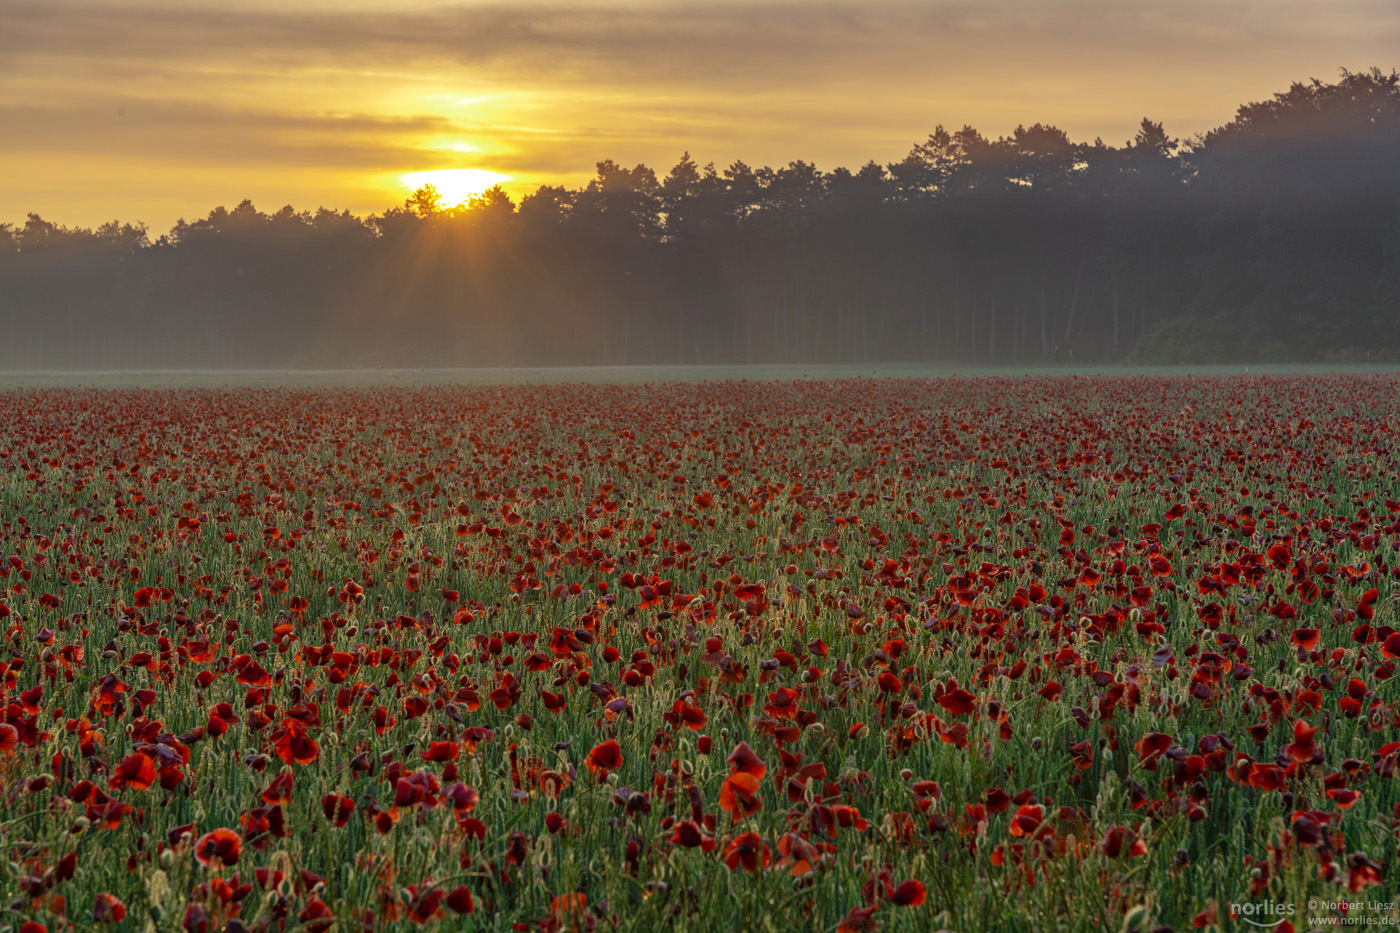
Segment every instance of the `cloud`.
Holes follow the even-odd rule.
[[[0,121],[25,150],[61,154],[88,149],[126,158],[138,157],[157,161],[194,162],[211,166],[243,165],[251,161],[280,166],[328,166],[373,168],[396,165],[419,155],[418,149],[399,142],[408,136],[451,129],[451,122],[437,117],[384,118],[357,114],[303,115],[199,105],[181,101],[164,102],[117,97],[49,108],[32,104],[0,104]]]
[[[1023,70],[1026,62],[1077,68],[1096,62],[1132,63],[1185,54],[1187,66],[1228,52],[1244,60],[1333,37],[1378,49],[1398,34],[1400,10],[1385,0],[1361,0],[1327,5],[1258,0],[1223,5],[1192,0],[1149,0],[1128,4],[1112,0],[997,0],[977,3],[942,0],[815,0],[753,0],[749,2],[361,4],[350,6],[220,4],[205,6],[27,0],[10,4],[7,29],[0,33],[0,57],[52,56],[83,62],[217,61],[251,70],[329,67],[413,72],[442,65],[510,73],[517,79],[547,82],[568,76],[607,86],[619,81],[706,82],[713,88],[815,80],[826,83],[901,72],[918,63],[935,72],[946,69],[941,60],[963,65],[994,59],[1009,70]]]

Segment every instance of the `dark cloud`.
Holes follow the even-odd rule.
[[[401,141],[426,132],[452,131],[451,121],[436,117],[383,118],[358,114],[336,115],[305,115],[231,108],[180,101],[154,101],[137,98],[114,97],[53,106],[0,103],[0,125],[4,125],[17,146],[28,150],[56,154],[93,149],[113,156],[216,165],[241,165],[254,162],[270,165],[360,167],[369,169],[395,167],[420,156],[422,151]]]
[[[1081,68],[1094,62],[1140,63],[1184,54],[1183,67],[1227,52],[1243,60],[1304,47],[1344,28],[1365,29],[1352,40],[1376,48],[1400,34],[1400,6],[1379,0],[1322,6],[1259,0],[1229,4],[1181,0],[1123,3],[1119,0],[1006,0],[975,3],[932,0],[850,0],[577,4],[517,3],[320,8],[139,4],[23,0],[9,4],[0,38],[0,60],[46,55],[95,63],[125,60],[223,62],[245,68],[326,66],[412,70],[446,62],[485,71],[530,69],[542,81],[570,76],[598,84],[637,80],[707,83],[715,87],[803,80],[832,82],[900,72],[921,64],[931,70],[996,61],[1009,70],[1022,70],[1028,61],[1042,67]]]

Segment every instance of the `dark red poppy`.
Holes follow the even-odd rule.
[[[420,758],[426,762],[440,763],[455,760],[459,753],[459,747],[457,743],[452,741],[433,741],[420,754]]]
[[[726,865],[731,871],[741,867],[746,871],[755,872],[766,868],[772,863],[771,850],[756,832],[746,832],[735,837],[727,846],[723,856]]]
[[[471,893],[464,885],[460,885],[448,893],[445,898],[447,904],[456,914],[463,915],[471,913],[475,910],[475,903]]]
[[[608,773],[619,769],[623,761],[623,757],[619,743],[615,740],[608,740],[593,747],[589,753],[585,763],[588,770],[602,778]]]
[[[712,851],[715,847],[716,843],[712,836],[705,832],[702,826],[692,819],[686,819],[678,822],[675,826],[669,841],[674,844],[689,848],[699,847],[706,852]]]
[[[766,773],[766,765],[763,761],[746,742],[741,741],[732,751],[725,761],[731,765],[732,773],[746,773],[757,779],[762,779]]]
[[[127,909],[124,903],[113,895],[104,892],[95,895],[93,909],[93,920],[102,923],[120,923],[126,915]]]
[[[1305,650],[1311,651],[1317,647],[1320,637],[1320,630],[1315,628],[1298,628],[1293,630],[1291,639],[1292,643],[1299,646]]]
[[[338,827],[346,826],[355,809],[355,804],[350,798],[336,794],[329,794],[321,797],[321,805],[325,817]]]
[[[926,901],[926,888],[920,881],[911,879],[902,882],[894,888],[890,895],[890,899],[896,906],[920,906]]]
[[[721,785],[719,796],[719,805],[721,810],[732,814],[735,819],[740,819],[751,815],[761,809],[764,804],[758,794],[761,783],[761,779],[748,772],[738,771],[729,776]]]
[[[113,771],[109,784],[114,790],[129,787],[136,789],[146,789],[156,782],[158,774],[155,762],[149,755],[139,752],[125,757]]]
[[[962,688],[955,687],[937,697],[937,703],[951,714],[960,716],[968,715],[974,711],[976,707],[975,696]]]
[[[298,919],[303,928],[310,933],[325,933],[332,929],[336,919],[329,907],[320,897],[313,897],[298,915]]]
[[[203,835],[196,841],[194,851],[196,860],[205,867],[212,867],[216,863],[226,866],[231,866],[237,863],[242,853],[243,839],[236,831],[226,828],[217,828]]]
[[[1034,835],[1043,823],[1044,808],[1038,804],[1025,804],[1019,807],[1012,819],[1009,829],[1011,835],[1017,837]]]
[[[271,736],[277,755],[286,763],[309,764],[319,757],[319,747],[315,740],[310,739],[306,725],[299,720],[290,718],[285,719],[281,727],[273,732]]]

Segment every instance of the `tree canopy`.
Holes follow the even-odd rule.
[[[779,167],[699,165],[687,152],[667,173],[605,160],[582,189],[543,186],[517,204],[498,186],[451,208],[430,185],[413,192],[403,205],[366,218],[328,209],[263,212],[246,200],[152,238],[144,225],[112,221],[94,229],[64,227],[31,213],[22,224],[0,224],[0,367],[51,368],[821,362],[945,360],[966,363],[1393,359],[1400,343],[1400,75],[1370,68],[1329,83],[1313,80],[1240,108],[1232,122],[1182,143],[1149,117],[1123,145],[1074,141],[1059,127],[1037,122],[992,140],[973,127],[937,128],[897,163],[825,170],[800,159]]]

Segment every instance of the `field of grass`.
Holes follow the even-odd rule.
[[[805,369],[353,374],[129,374],[13,377],[0,397],[0,800],[0,929],[21,930],[594,930],[1099,930],[1324,928],[1340,919],[1400,922],[1394,902],[1400,802],[1397,724],[1400,377],[1392,373],[906,373]]]

